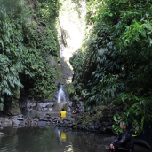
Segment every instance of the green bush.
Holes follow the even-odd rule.
[[[111,105],[115,108],[118,107],[122,114],[119,116],[121,121],[133,122],[134,132],[139,133],[142,131],[144,122],[149,121],[152,116],[152,112],[148,109],[151,108],[150,100],[151,101],[152,71],[151,67],[152,63],[151,61],[152,53],[151,51],[152,47],[151,43],[152,23],[151,14],[152,3],[150,0],[146,1],[114,0],[115,1],[105,0],[101,3],[95,0],[94,5],[88,1],[88,7],[94,8],[94,16],[91,17],[91,22],[87,15],[88,23],[94,24],[93,30],[82,48],[82,52],[77,52],[71,59],[71,60],[75,73],[74,77],[75,87],[80,89],[79,94],[83,95],[86,108],[88,109],[102,104]],[[115,119],[118,126],[118,119]],[[81,58],[81,54],[86,54]],[[90,11],[88,11],[88,16]]]
[[[5,1],[1,0],[1,4],[0,8],[1,12],[0,19],[0,99],[2,103],[9,102],[7,101],[12,99],[17,97],[20,89],[21,89],[21,96],[24,89],[27,93],[27,95],[30,95],[34,98],[42,100],[49,98],[56,88],[55,82],[56,72],[51,66],[50,61],[51,57],[58,58],[59,56],[59,45],[57,37],[57,31],[55,26],[56,22],[56,17],[58,16],[59,2],[57,1],[49,2],[51,1],[38,2],[33,5],[29,2],[17,0],[14,1],[8,0]],[[43,15],[37,12],[46,12],[50,15],[44,17]]]

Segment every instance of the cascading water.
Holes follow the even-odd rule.
[[[78,1],[79,5],[73,2],[73,0],[61,0],[62,5],[61,6],[59,17],[60,23],[60,29],[59,33],[61,34],[60,43],[60,59],[61,71],[63,75],[64,80],[59,80],[59,82],[67,83],[67,84],[72,82],[73,74],[72,68],[69,62],[69,59],[77,49],[81,48],[83,40],[85,36],[85,26],[86,6],[86,0],[82,0]],[[33,115],[37,115],[41,117],[39,113],[45,114],[45,111],[56,112],[60,111],[63,106],[65,110],[72,111],[73,107],[74,107],[72,101],[69,101],[68,94],[66,88],[64,90],[64,85],[59,84],[59,88],[58,92],[55,92],[55,96],[54,97],[53,102],[50,101],[46,103],[40,103],[36,101],[28,101],[21,107],[27,111],[28,111],[30,115],[33,113]],[[80,13],[82,14],[80,16],[79,12]],[[68,105],[68,107],[65,106]],[[77,7],[80,6],[82,7]]]
[[[63,109],[67,111],[68,109],[68,97],[67,97],[65,92],[64,91],[64,85],[60,85],[60,83],[58,86],[59,88],[57,96],[57,100],[54,104],[53,109],[53,111],[57,112],[62,110]]]
[[[72,57],[74,52],[80,48],[81,48],[83,40],[85,36],[85,28],[86,4],[86,0],[81,0],[77,3],[74,3],[73,0],[61,0],[62,5],[60,11],[59,17],[60,29],[59,31],[60,35],[60,62],[61,72],[63,75],[63,77],[61,77],[65,79],[58,80],[64,84],[68,84],[72,82],[73,75],[73,71],[72,67],[69,62],[70,57]],[[74,103],[73,105],[72,101],[70,102],[68,97],[67,88],[64,89],[64,85],[60,85],[60,82],[59,84],[60,89],[59,87],[57,99],[57,100],[53,107],[53,111],[59,111],[63,108],[67,111],[72,111],[73,107]],[[77,9],[79,5],[80,6],[79,9]]]
[[[63,90],[63,85],[60,85],[60,88],[58,94],[58,103],[66,102],[66,99],[65,94]]]

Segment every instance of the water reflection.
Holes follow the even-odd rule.
[[[67,136],[65,133],[61,132],[60,131],[60,136],[61,142],[66,142]]]
[[[106,144],[104,139],[110,135],[104,135],[91,133],[83,132],[76,131],[64,128],[50,127],[30,127],[18,128],[6,127],[5,129],[1,130],[0,131],[0,132],[4,133],[4,135],[0,137],[0,151],[3,152],[99,152],[97,151],[104,152],[108,152],[108,149],[106,149]],[[134,152],[149,152],[144,149],[139,150],[139,149]]]
[[[73,152],[74,151],[72,143],[70,142],[68,146],[66,146],[66,149],[65,147],[64,152]]]

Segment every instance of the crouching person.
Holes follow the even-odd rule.
[[[134,148],[133,139],[132,141],[132,136],[129,130],[126,129],[126,124],[124,123],[123,122],[120,126],[120,127],[123,131],[123,133],[120,133],[113,142],[112,141],[109,148],[109,152],[126,152],[124,151],[128,152],[132,152]]]
[[[60,112],[60,118],[64,118],[67,117],[67,111],[63,110],[65,109],[63,107],[62,110]]]

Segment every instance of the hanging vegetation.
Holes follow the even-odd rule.
[[[152,61],[151,62],[152,54],[152,14],[152,3],[150,0],[144,1],[140,0],[136,1],[124,0],[116,0],[112,1],[110,0],[96,1],[93,3],[89,0],[87,1],[88,7],[92,7],[93,15],[89,9],[86,18],[89,25],[93,25],[93,30],[91,35],[84,44],[84,45],[70,60],[75,72],[74,78],[74,82],[77,92],[83,96],[86,107],[87,110],[95,106],[106,104],[107,106],[111,106],[115,109],[122,111],[120,115],[117,114],[114,116],[117,126],[120,121],[132,122],[133,129],[135,133],[140,133],[143,129],[144,122],[148,122],[152,119],[152,114],[151,110],[152,106],[151,102],[152,100]]]
[[[57,38],[56,22],[56,18],[58,15],[59,5],[58,1],[35,1],[5,0],[1,0],[1,4],[0,9],[1,13],[0,18],[0,101],[3,108],[3,104],[5,109],[5,110],[9,110],[15,98],[19,100],[20,96],[25,96],[29,95],[36,99],[45,99],[49,98],[56,88],[55,82],[56,72],[51,66],[50,61],[52,57],[58,60],[59,54],[59,46]]]

